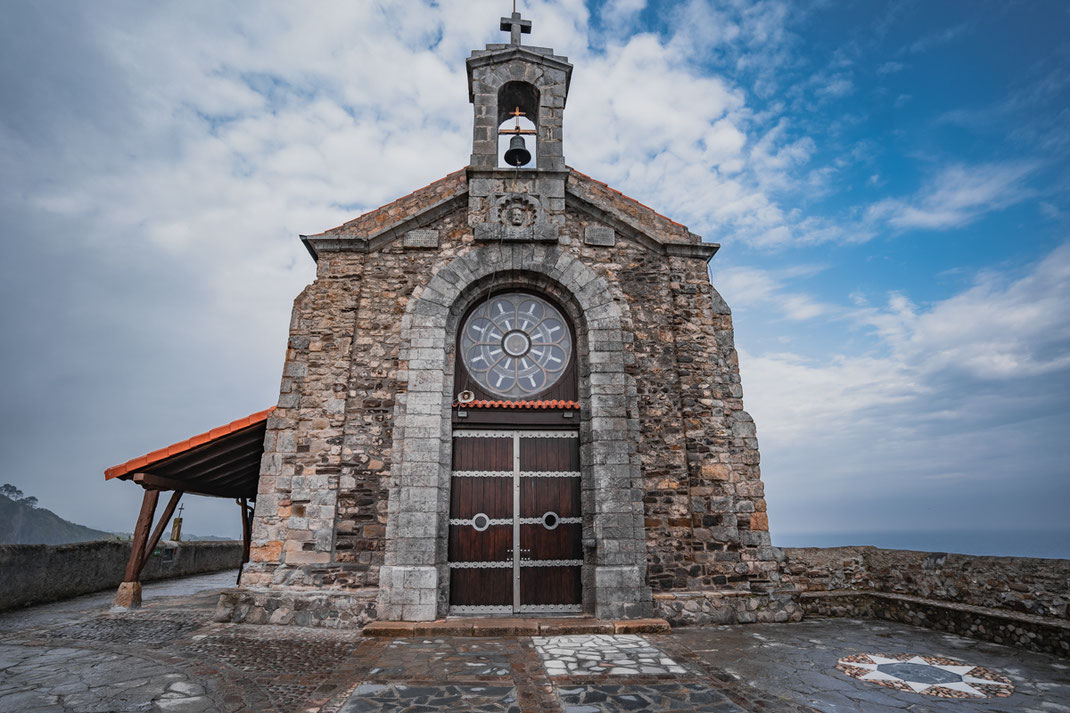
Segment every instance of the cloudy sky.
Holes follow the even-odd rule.
[[[1018,530],[1045,530],[1069,557],[1070,453],[1070,6],[1060,2],[788,1],[521,0],[535,30],[524,42],[553,47],[576,65],[565,123],[566,161],[722,244],[710,273],[734,311],[747,406],[757,421],[775,543],[865,541],[895,545],[897,536],[922,531],[936,549],[957,533],[1000,532],[1009,551],[1034,551]],[[470,50],[501,39],[497,18],[510,10],[508,0],[294,2],[27,2],[6,1],[0,35],[0,191],[4,398],[1,476],[66,518],[104,529],[132,529],[140,488],[102,480],[104,468],[266,407],[276,401],[291,300],[315,273],[297,237],[333,226],[464,166],[471,148],[464,61]],[[238,509],[230,502],[189,498],[187,531],[236,535]]]

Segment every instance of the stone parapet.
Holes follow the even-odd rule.
[[[802,607],[797,603],[793,592],[777,592],[758,594],[731,590],[727,591],[678,591],[653,595],[655,616],[665,618],[673,627],[802,621],[804,613]]]
[[[898,594],[1010,612],[1070,620],[1070,560],[1033,558],[979,556],[884,549],[868,546],[825,548],[789,548],[783,550],[787,559],[784,570],[786,582],[805,592],[851,590]]]
[[[806,617],[837,617],[878,619],[898,622],[1034,651],[1070,657],[1070,622],[1060,620],[912,596],[866,591],[840,591],[802,592],[796,598]]]
[[[57,545],[0,545],[0,611],[7,609],[61,600],[116,587],[120,584],[131,552],[131,541],[98,541]],[[175,542],[162,541],[150,556],[140,578],[144,582],[237,568],[241,565],[242,547],[241,542]],[[129,587],[129,597],[134,597],[133,587]]]
[[[371,589],[340,591],[307,591],[274,589],[255,587],[244,587],[222,591],[214,617],[216,621],[253,624],[274,624],[341,629],[360,628],[376,618],[376,602],[377,590]]]

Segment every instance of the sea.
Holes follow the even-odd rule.
[[[885,532],[810,532],[806,533],[772,532],[773,544],[779,547],[830,547],[856,545],[873,545],[881,548],[980,555],[1070,559],[1070,529],[1062,530],[999,530],[977,531],[907,531]]]

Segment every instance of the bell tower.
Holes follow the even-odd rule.
[[[509,44],[488,44],[484,50],[475,50],[467,61],[469,96],[474,108],[473,147],[469,168],[470,220],[477,241],[507,240],[514,241],[557,242],[559,230],[564,226],[565,181],[568,174],[562,149],[563,117],[573,67],[565,57],[556,55],[552,49],[522,45],[522,35],[531,33],[531,22],[515,12],[501,20],[500,29],[510,33]]]

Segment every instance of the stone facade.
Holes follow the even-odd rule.
[[[679,224],[564,165],[560,131],[572,66],[546,49],[492,44],[468,60],[475,119],[471,166],[333,230],[302,238],[317,261],[317,279],[295,301],[278,409],[269,418],[253,533],[252,562],[225,607],[249,622],[288,618],[295,596],[321,603],[332,594],[343,599],[331,621],[354,622],[372,618],[426,620],[445,614],[450,586],[446,547],[456,333],[463,313],[491,289],[529,289],[552,298],[566,311],[576,330],[580,400],[584,611],[602,617],[643,617],[693,593],[729,592],[733,611],[768,611],[773,618],[793,616],[789,601],[773,593],[779,585],[778,552],[771,548],[754,422],[744,410],[730,310],[710,284],[706,263],[717,250]],[[498,169],[497,128],[513,103],[536,119],[535,169]]]

